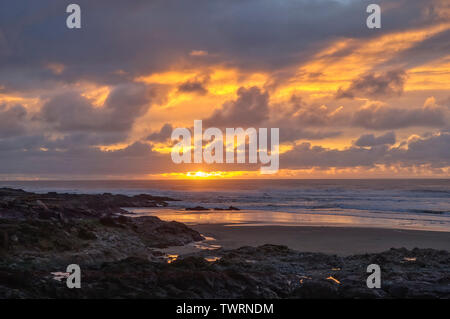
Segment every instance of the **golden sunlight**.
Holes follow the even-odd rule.
[[[201,171],[190,171],[183,173],[170,173],[158,175],[166,178],[185,179],[202,179],[225,178],[234,178],[248,175],[249,172],[253,176],[257,176],[256,172],[238,171],[213,171],[209,172]]]

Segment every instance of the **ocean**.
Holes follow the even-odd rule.
[[[189,224],[210,223],[218,223],[228,225],[272,225],[297,226],[301,225],[316,226],[374,227],[439,231],[450,232],[450,179],[352,180],[203,180],[91,181],[1,181],[0,186],[17,188],[40,193],[51,191],[75,193],[113,193],[131,195],[142,193],[172,197],[181,201],[171,202],[169,207],[153,209],[135,208],[129,210],[137,215],[155,215],[165,220],[175,220]],[[184,208],[199,206],[212,209],[208,211],[184,211]],[[240,211],[214,211],[213,208],[226,208],[230,206],[238,207]]]

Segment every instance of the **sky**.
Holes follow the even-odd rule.
[[[329,0],[127,0],[91,1],[22,0],[0,2],[0,179],[123,179],[182,178],[448,178],[450,174],[450,2],[446,0],[333,1]],[[173,164],[170,154],[174,143],[171,139],[173,128],[181,127],[192,128],[194,120],[203,120],[204,127],[280,128],[280,168],[277,174],[261,176],[259,164]],[[382,8],[381,29],[368,29],[366,7],[375,2]],[[68,29],[66,8],[69,3],[77,3],[81,8],[81,29]]]

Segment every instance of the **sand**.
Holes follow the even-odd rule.
[[[422,231],[373,228],[329,227],[294,226],[227,226],[220,224],[200,224],[189,226],[204,235],[216,239],[212,243],[231,249],[243,246],[257,246],[265,244],[274,244],[285,245],[298,251],[319,252],[344,256],[347,255],[380,252],[393,248],[399,248],[404,247],[410,249],[417,248],[432,248],[450,251],[450,232]]]

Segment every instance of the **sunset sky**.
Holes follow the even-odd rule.
[[[450,177],[450,0],[390,0],[384,1],[332,0],[159,0],[60,1],[41,0],[37,1],[2,1],[0,5],[0,179],[105,178],[343,178]],[[173,164],[170,154],[173,143],[170,138],[173,129],[179,127],[192,128],[194,120],[203,120],[204,127],[280,128],[280,171],[272,176],[260,176],[259,164]],[[66,5],[77,2],[81,7],[82,29],[66,28]],[[366,8],[369,3],[378,3],[382,9],[382,29],[368,29]]]

